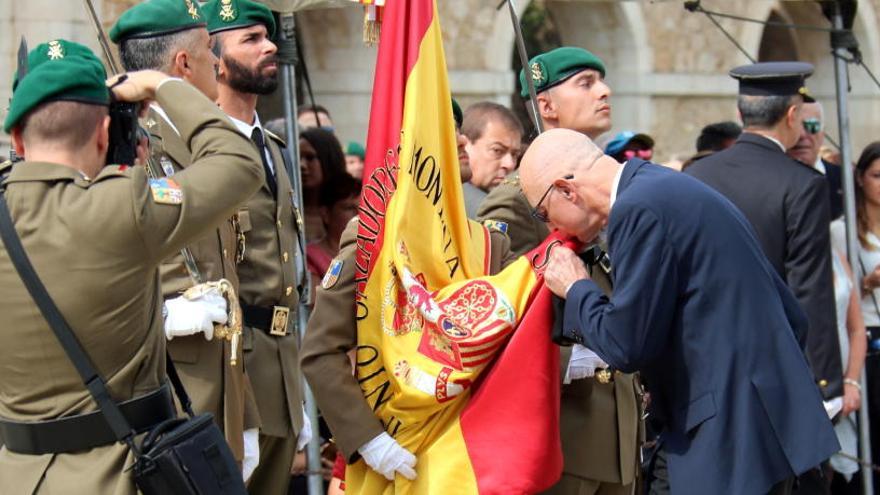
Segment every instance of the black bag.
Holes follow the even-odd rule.
[[[132,467],[134,482],[144,495],[203,495],[210,494],[233,495],[246,495],[247,491],[239,468],[225,439],[209,413],[194,415],[188,397],[171,360],[166,353],[166,365],[168,374],[182,407],[189,417],[170,419],[156,425],[148,432],[138,446],[135,440],[136,434],[110,395],[104,379],[99,375],[87,354],[47,292],[30,262],[17,234],[5,200],[4,187],[0,186],[0,235],[11,259],[29,292],[75,367],[118,441],[126,443],[136,458]]]

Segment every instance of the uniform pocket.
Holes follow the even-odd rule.
[[[252,225],[249,213],[249,209],[246,207],[239,210],[237,214],[238,216],[239,226],[243,234],[252,230]]]

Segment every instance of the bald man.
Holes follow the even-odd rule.
[[[536,216],[546,218],[551,226],[588,245],[604,230],[615,275],[615,289],[609,299],[590,278],[584,264],[572,250],[555,248],[545,274],[547,286],[565,300],[564,337],[590,347],[610,366],[627,372],[646,371],[653,379],[648,383],[656,413],[661,419],[672,494],[757,494],[790,492],[793,476],[815,467],[839,448],[802,350],[807,321],[796,300],[765,257],[746,219],[727,199],[695,179],[636,158],[623,165],[603,154],[589,138],[575,131],[558,129],[540,135],[526,152],[520,168],[521,186]]]

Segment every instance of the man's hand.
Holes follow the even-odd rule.
[[[609,367],[595,352],[588,348],[578,344],[576,344],[572,347],[572,351],[564,383],[569,383],[573,380],[577,380],[594,376],[596,370]]]
[[[297,442],[297,451],[303,450],[306,446],[311,440],[313,436],[312,425],[309,417],[304,408],[304,403],[302,408],[303,414],[303,426],[298,435]]]
[[[243,437],[244,453],[242,463],[242,472],[244,481],[247,482],[260,462],[259,449],[259,429],[254,428],[243,431]]]
[[[150,100],[155,98],[156,91],[161,82],[170,78],[167,74],[153,70],[144,70],[113,76],[107,80],[107,85],[111,90],[114,96],[117,100],[129,102],[140,102],[146,100]]]
[[[206,340],[213,339],[214,323],[225,324],[228,320],[226,299],[217,292],[209,292],[191,301],[183,296],[164,301],[166,313],[164,327],[167,339],[170,340],[174,337],[192,335],[200,332],[204,333]]]
[[[395,474],[399,473],[406,478],[412,480],[416,478],[414,467],[416,463],[416,457],[397,443],[391,436],[383,432],[358,449],[366,464],[389,480],[394,480]]]
[[[568,290],[573,283],[579,280],[585,279],[589,279],[589,274],[583,261],[569,248],[562,246],[555,246],[550,253],[549,261],[544,273],[545,282],[548,288],[556,295],[564,299]]]

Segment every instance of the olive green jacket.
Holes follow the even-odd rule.
[[[14,166],[8,180],[7,199],[21,240],[37,272],[55,302],[106,381],[115,400],[124,401],[153,391],[165,382],[165,343],[158,267],[164,259],[226,219],[255,191],[264,176],[255,152],[217,107],[191,86],[181,81],[166,81],[157,91],[157,101],[164,106],[193,155],[192,165],[173,178],[180,190],[180,204],[159,203],[142,167],[108,166],[97,177],[87,178],[71,167],[47,163],[22,162]],[[0,416],[17,421],[37,421],[94,411],[96,407],[80,378],[23,285],[4,248],[0,250],[0,309],[8,335],[0,349]],[[135,494],[129,468],[132,461],[125,445],[114,444],[79,453],[31,456],[0,449],[0,492],[15,494],[45,493]]]

